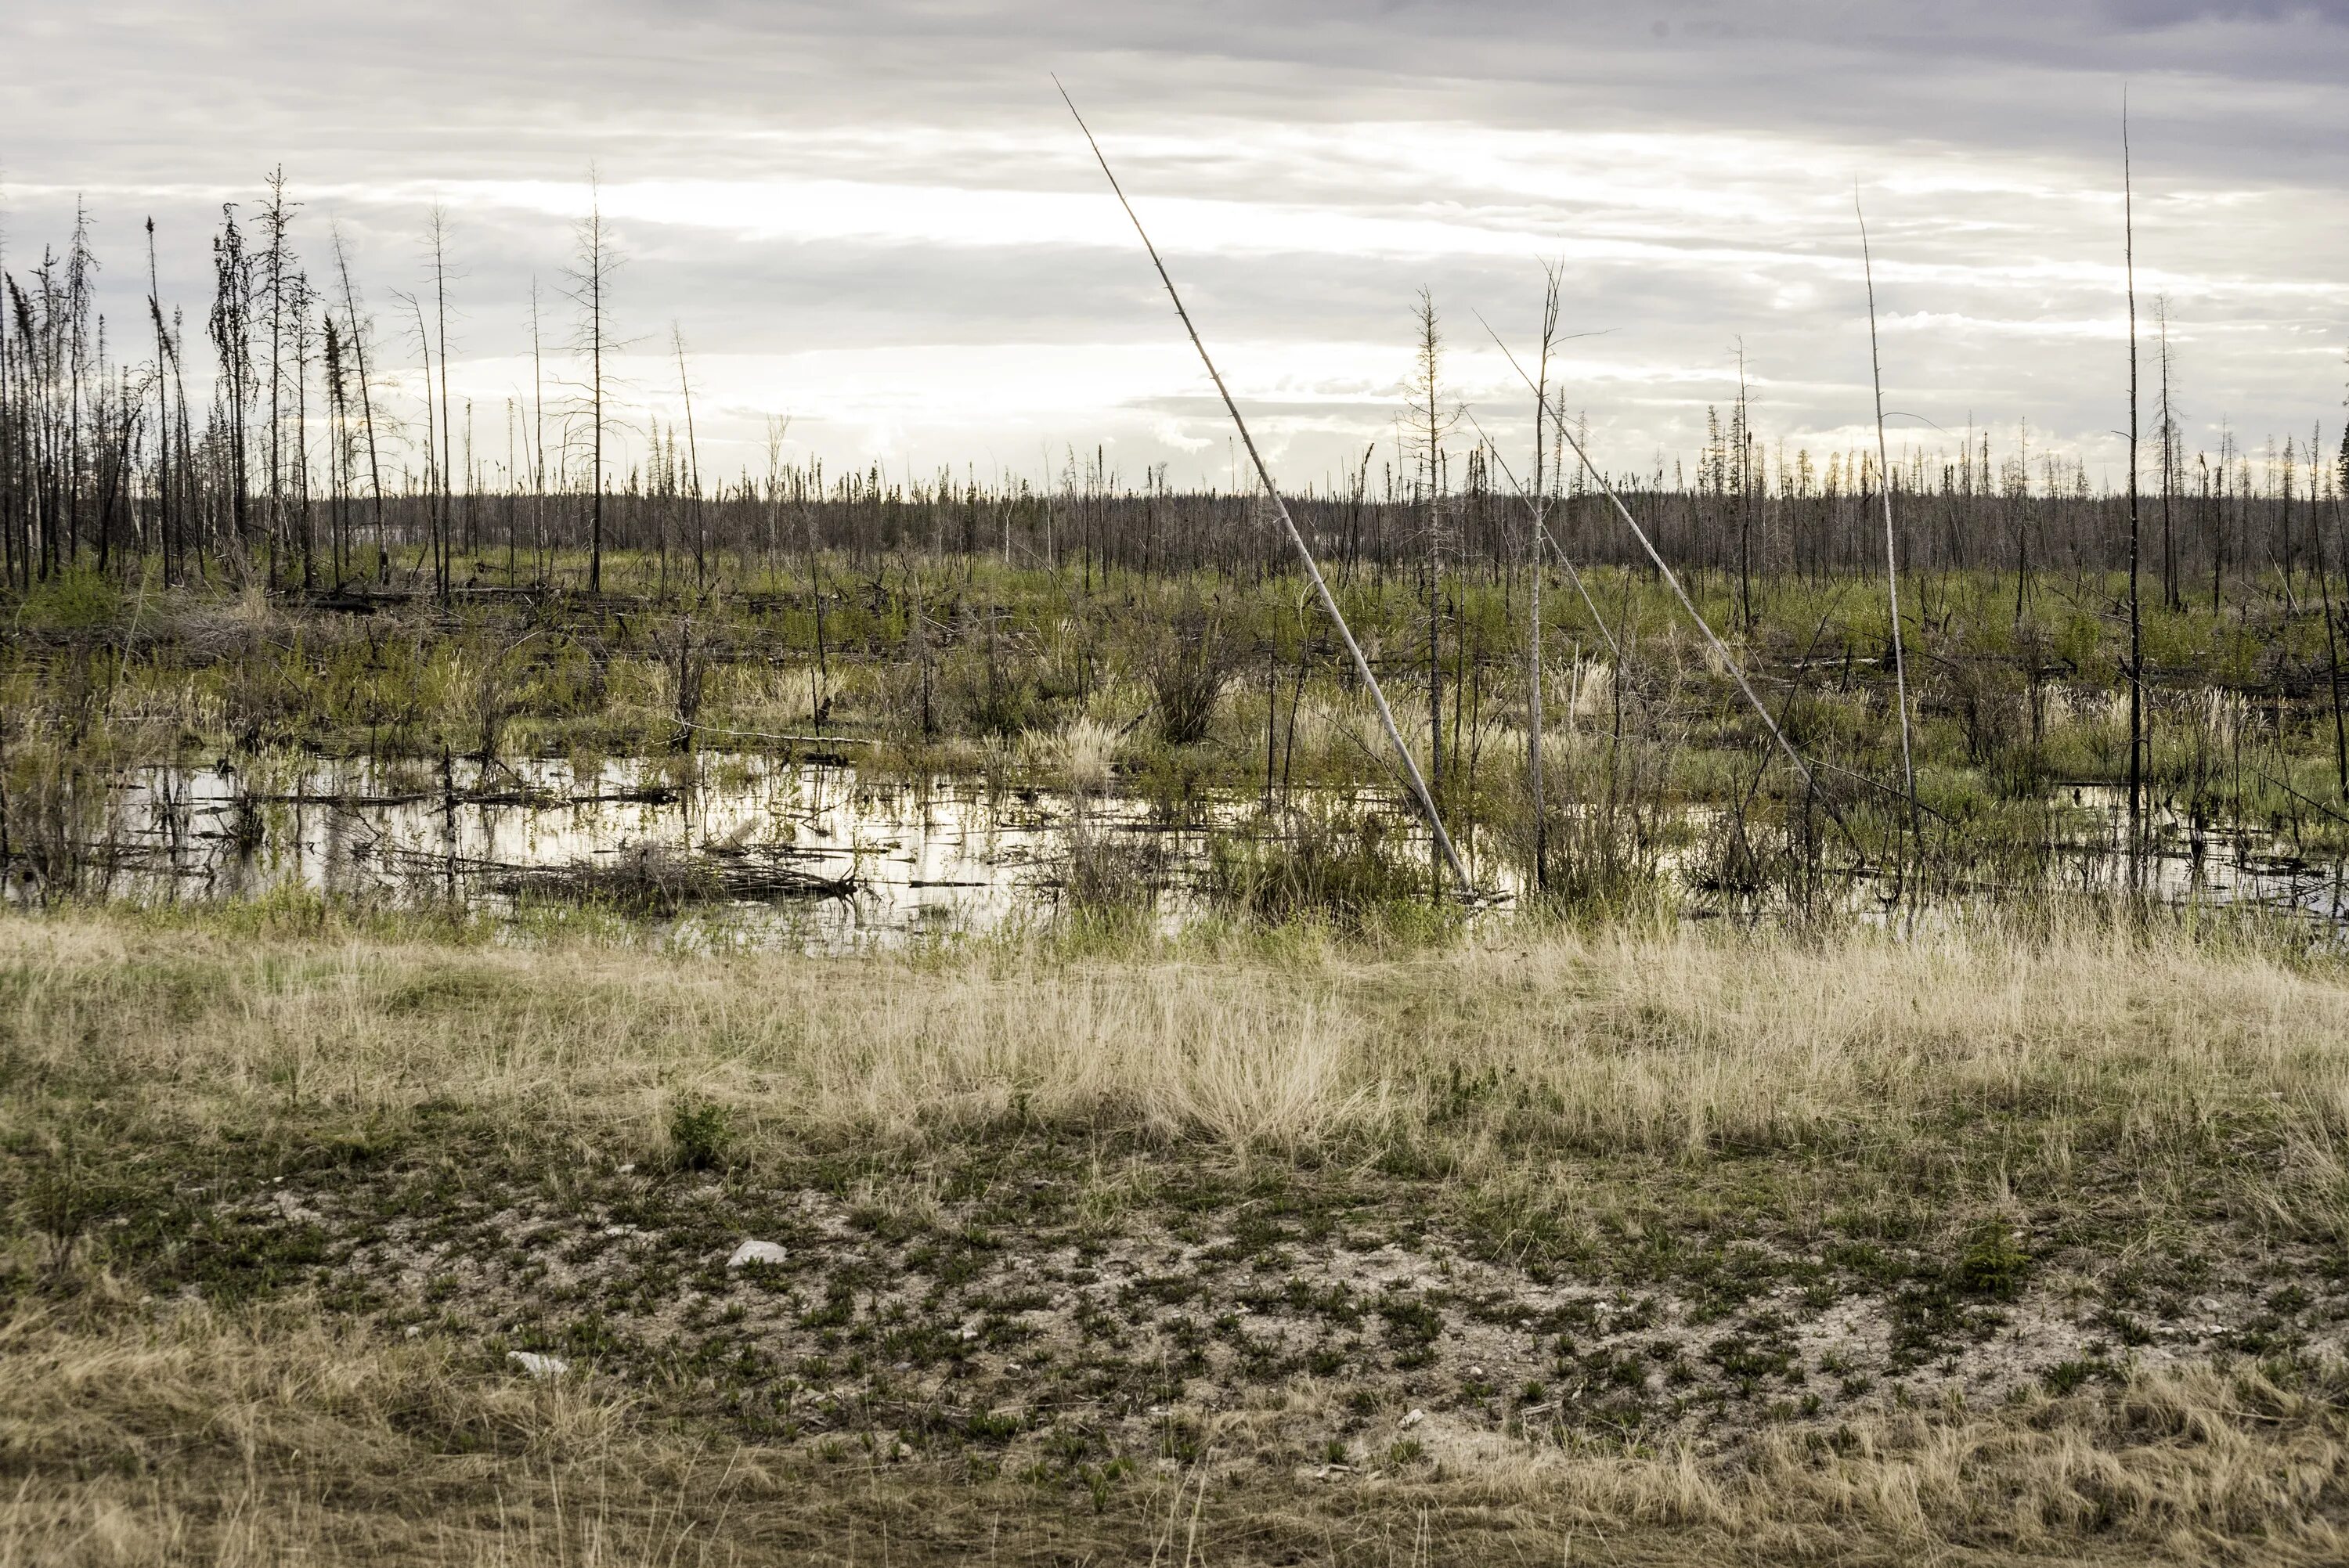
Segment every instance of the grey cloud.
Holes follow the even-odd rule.
[[[2340,329],[2339,296],[2258,297],[2251,284],[2349,281],[2342,190],[2349,181],[2349,4],[1957,1],[1946,4],[1389,4],[812,5],[745,0],[331,8],[286,4],[134,5],[18,0],[10,26],[37,72],[0,108],[0,173],[50,193],[9,198],[9,265],[66,233],[73,189],[88,187],[119,320],[133,314],[142,217],[159,218],[165,292],[201,315],[212,198],[135,188],[212,184],[249,201],[279,160],[305,190],[513,179],[802,176],[1096,193],[1098,184],[1044,74],[1061,71],[1150,202],[1185,195],[1394,210],[1487,202],[1539,232],[1580,232],[1626,221],[1599,200],[1516,194],[1472,170],[1427,174],[1415,191],[1364,190],[1343,146],[1268,153],[1280,131],[1403,121],[1588,135],[1620,129],[1752,138],[1756,185],[1775,191],[1767,150],[1793,138],[1835,151],[1834,197],[1759,224],[1700,214],[1657,223],[1659,260],[1577,267],[1577,320],[1619,329],[1592,363],[1674,367],[1660,386],[1596,370],[1586,391],[1632,450],[1688,439],[1742,335],[1778,428],[1831,431],[1855,421],[1865,368],[1840,184],[1995,156],[2057,194],[1869,191],[1888,309],[1950,318],[2066,321],[2113,309],[2108,283],[2092,274],[2013,280],[1993,270],[2021,259],[2110,266],[2120,81],[2137,105],[2142,261],[2201,279],[2199,335],[2181,349],[2204,413],[2282,427],[2333,404],[2329,365],[2266,353],[2261,339]],[[619,299],[628,332],[657,340],[674,318],[703,355],[1166,341],[1164,304],[1136,253],[1098,247],[750,241],[711,229],[629,222]],[[1532,244],[1517,258],[1184,254],[1171,258],[1220,341],[1397,343],[1411,290],[1425,282],[1452,307],[1458,346],[1475,347],[1471,304],[1521,325],[1534,288]],[[2114,424],[2115,346],[2098,340],[2041,347],[1951,327],[1888,337],[1898,402],[1947,422],[1971,408],[2093,439]],[[551,284],[569,245],[560,216],[493,207],[458,212],[463,352],[515,354],[531,277]],[[330,216],[344,222],[390,342],[389,288],[415,286],[422,201],[315,197],[296,231],[316,256]],[[1133,450],[1175,450],[1133,419],[1169,419],[1221,450],[1212,407],[1174,390],[1102,410],[1100,426]],[[905,440],[932,455],[1033,443],[1025,426],[996,438],[914,429]],[[1336,461],[1354,437],[1289,432],[1299,462]],[[1333,421],[1353,405],[1306,390],[1294,401]],[[1730,265],[1693,253],[1736,246],[1758,259]],[[866,438],[853,420],[827,420],[843,444]]]

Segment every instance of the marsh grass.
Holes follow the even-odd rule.
[[[1352,806],[1318,804],[1284,812],[1255,835],[1219,835],[1211,845],[1206,874],[1209,901],[1223,910],[1270,926],[1323,923],[1350,934],[1385,930],[1439,931],[1449,922],[1445,911],[1427,905],[1429,873],[1412,841],[1381,813]]]
[[[6,766],[39,770],[45,747],[99,768],[287,748],[390,757],[664,754],[682,738],[835,735],[864,743],[860,764],[916,773],[969,766],[991,741],[1011,742],[1012,767],[1046,779],[1061,759],[1049,742],[1086,720],[1118,730],[1120,768],[1143,788],[1260,787],[1269,728],[1282,787],[1388,783],[1360,688],[1338,669],[1328,636],[1298,623],[1296,582],[1277,575],[1245,590],[1212,573],[1126,576],[1086,589],[1064,573],[969,561],[918,644],[907,629],[915,584],[888,574],[836,597],[820,658],[805,594],[781,583],[677,602],[528,599],[333,615],[291,601],[181,587],[94,596],[45,587],[14,607],[0,682],[13,717]],[[2013,580],[1987,573],[1921,573],[1925,615],[1913,632],[1918,784],[1943,854],[2015,827],[1996,807],[2042,795],[2049,780],[2113,780],[2126,760],[2106,581],[2090,578],[2014,618]],[[2156,610],[2146,624],[2147,658],[2172,675],[2154,693],[2150,779],[2211,820],[2271,827],[2311,855],[2349,843],[2349,821],[2330,812],[2329,731],[2289,676],[2323,659],[2321,628],[2251,601],[2221,617],[2202,609]],[[1626,667],[1578,656],[1553,678],[1548,723],[1555,737],[1614,733],[1666,762],[1637,784],[1650,804],[1732,804],[1750,789],[1755,739],[1732,685],[1660,588],[1637,573],[1594,568],[1592,592],[1622,620]],[[1807,753],[1880,780],[1899,766],[1883,604],[1789,575],[1755,583],[1753,624],[1737,647]],[[1473,697],[1455,809],[1485,824],[1522,809],[1522,663],[1512,642],[1521,584],[1468,574],[1452,589],[1472,658],[1452,674]],[[1382,665],[1413,645],[1413,596],[1367,575],[1340,589],[1348,616]],[[1548,635],[1560,647],[1599,645],[1568,594]],[[1736,618],[1727,587],[1709,577],[1692,593],[1716,625]],[[1885,801],[1865,793],[1856,806],[1861,837],[1881,836]],[[1273,724],[1259,692],[1275,672]],[[826,563],[828,579],[850,579],[844,558]]]

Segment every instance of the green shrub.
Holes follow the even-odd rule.
[[[679,1098],[670,1108],[668,1129],[672,1161],[682,1171],[706,1171],[722,1168],[732,1135],[727,1108],[690,1095]]]
[[[2031,1261],[2004,1221],[1992,1220],[1979,1227],[1957,1265],[1957,1284],[1968,1294],[2011,1301],[2019,1292]]]

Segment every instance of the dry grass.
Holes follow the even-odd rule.
[[[460,946],[382,933],[71,914],[0,926],[0,1173],[158,1161],[176,1170],[267,1168],[364,1142],[486,1137],[563,1184],[562,1161],[665,1160],[679,1101],[717,1108],[752,1169],[823,1150],[947,1150],[1059,1127],[1126,1163],[1432,1173],[1423,1202],[1517,1234],[1649,1235],[1703,1218],[1658,1208],[1682,1200],[1822,1212],[1925,1202],[1954,1237],[1991,1212],[2094,1259],[2179,1228],[2338,1259],[2349,1114],[2349,988],[2339,971],[2259,949],[2089,928],[1800,941],[1661,928],[1591,934],[1501,927],[1446,949],[1384,954],[1313,942],[1178,945],[1102,956],[1002,945],[927,959],[679,958],[620,945]],[[1309,1428],[1339,1388],[1295,1382],[1205,1414],[1197,1449],[1120,1480],[1037,1480],[950,1449],[817,1449],[744,1436],[611,1374],[528,1383],[437,1327],[409,1340],[310,1286],[233,1305],[153,1298],[95,1234],[65,1254],[27,1181],[0,1272],[0,1563],[926,1562],[2003,1562],[2028,1558],[2306,1563],[2340,1559],[2349,1456],[2339,1365],[2321,1356],[2163,1361],[1980,1409],[1885,1400],[1838,1420],[1761,1426],[1735,1445],[1528,1439],[1438,1411],[1402,1449],[1318,1479],[1278,1434]],[[1147,1176],[1099,1181],[1111,1207],[1152,1202]]]
[[[1505,1079],[1508,1095],[1478,1099],[1480,1132],[1537,1146],[1704,1157],[1720,1150],[1870,1148],[1919,1133],[1954,1109],[2019,1112],[2048,1137],[2093,1137],[2136,1155],[2196,1154],[2221,1120],[2251,1114],[2283,1130],[2310,1171],[2337,1163],[2349,1116],[2349,991],[2340,974],[2253,951],[2089,928],[2036,935],[1957,930],[1905,943],[1863,934],[1822,944],[1679,931],[1513,934],[1399,958],[1307,944],[1274,954],[1177,948],[1155,956],[1089,960],[1014,946],[941,959],[676,958],[616,946],[460,947],[357,934],[266,939],[109,916],[0,922],[0,1005],[15,1070],[117,1085],[129,1099],[209,1127],[238,1126],[286,1103],[379,1118],[446,1100],[602,1137],[657,1128],[671,1096],[690,1091],[792,1138],[923,1140],[1021,1116],[1289,1154],[1416,1137],[1457,1119],[1458,1083]]]
[[[1918,1411],[1771,1443],[1734,1470],[1689,1456],[1457,1445],[1397,1479],[1311,1482],[1266,1473],[1247,1463],[1252,1428],[1276,1418],[1280,1398],[1224,1419],[1195,1460],[1149,1473],[1093,1506],[1032,1484],[860,1451],[831,1461],[672,1428],[605,1385],[483,1377],[440,1340],[388,1344],[288,1308],[233,1318],[196,1309],[142,1326],[32,1311],[0,1330],[0,1375],[14,1393],[0,1413],[0,1563],[14,1568],[160,1563],[659,1564],[734,1563],[1182,1561],[1199,1563],[1601,1563],[2110,1561],[2316,1563],[2340,1560],[2344,1436],[2335,1408],[2249,1373],[2140,1378],[2108,1395],[2034,1400],[1997,1412]]]
[[[1046,735],[1031,737],[1027,748],[1033,765],[1048,777],[1071,791],[1088,795],[1103,789],[1112,782],[1113,766],[1122,742],[1115,728],[1092,717],[1081,716]]]

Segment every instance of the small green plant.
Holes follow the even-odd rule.
[[[672,1160],[679,1170],[706,1171],[723,1168],[732,1136],[730,1115],[724,1107],[690,1095],[678,1098],[670,1108],[668,1129]]]
[[[79,1243],[98,1222],[126,1208],[130,1191],[109,1180],[103,1167],[85,1158],[69,1132],[31,1172],[23,1188],[24,1214],[47,1241],[51,1271],[61,1274],[72,1260]]]
[[[2074,1359],[2063,1362],[2050,1368],[2044,1374],[2042,1381],[2048,1392],[2058,1397],[2069,1395],[2088,1382],[2098,1371],[2096,1365],[2087,1360]]]
[[[1978,1228],[1958,1264],[1956,1283],[1966,1294],[2010,1301],[2018,1294],[2032,1259],[2002,1220],[1990,1220]]]
[[[1151,654],[1144,667],[1159,738],[1169,748],[1191,747],[1206,739],[1212,730],[1216,709],[1237,656],[1223,617],[1195,602],[1183,605],[1174,616],[1169,634]]]
[[[995,1411],[971,1414],[965,1422],[965,1436],[972,1441],[992,1443],[1007,1442],[1019,1434],[1022,1424],[1019,1415],[1012,1411]]]

